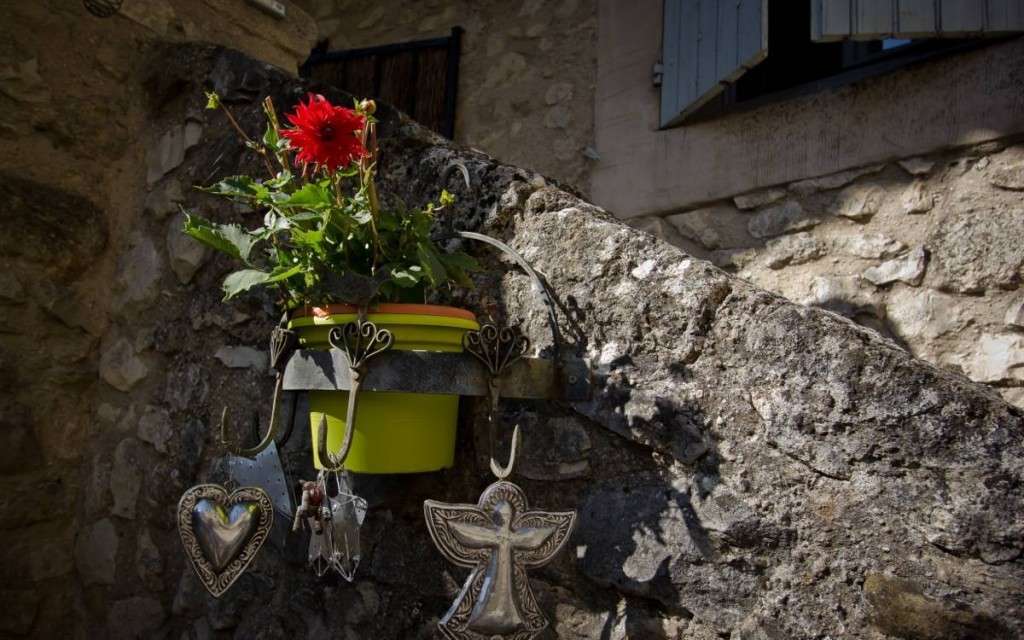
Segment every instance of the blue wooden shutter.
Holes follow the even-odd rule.
[[[678,123],[720,92],[728,84],[734,82],[747,70],[763,60],[767,54],[767,0],[664,0],[663,75],[661,91],[661,126],[670,126]]]
[[[812,40],[822,42],[845,40],[875,40],[888,38],[911,39],[946,37],[972,37],[986,35],[1001,35],[1024,30],[1024,0],[811,0],[812,12]]]

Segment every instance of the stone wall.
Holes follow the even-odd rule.
[[[835,311],[878,331],[918,357],[996,387],[1010,402],[1024,404],[1024,344],[1021,331],[1020,254],[1006,230],[1021,231],[1021,210],[1013,180],[999,177],[1018,171],[1020,149],[1014,146],[1019,125],[1021,41],[1001,42],[797,99],[786,100],[663,131],[656,130],[658,99],[647,73],[659,53],[662,3],[656,0],[543,3],[526,0],[516,3],[398,2],[371,5],[349,2],[322,3],[316,16],[321,35],[334,50],[445,35],[455,23],[467,28],[461,65],[458,139],[497,158],[582,188],[627,220],[645,211],[671,211],[674,215],[645,217],[630,223],[789,299]],[[849,170],[741,194],[742,190],[795,176],[812,176],[838,168]],[[680,205],[724,194],[737,196],[680,213]],[[596,164],[577,151],[593,144],[602,157]],[[995,138],[994,142],[953,150],[948,145]],[[931,155],[902,157],[908,150],[936,149]],[[895,159],[858,168],[866,159]],[[590,191],[591,174],[601,183]]]
[[[588,189],[591,160],[582,152],[593,145],[593,113],[596,66],[596,0],[517,0],[513,2],[457,0],[428,1],[396,0],[369,3],[352,0],[334,0],[320,3],[315,14],[321,38],[329,39],[329,51],[412,41],[448,35],[454,25],[466,29],[462,37],[455,141],[483,150],[504,162],[531,169],[584,191]]]
[[[1024,147],[1009,140],[866,167],[745,194],[702,208],[662,218],[644,218],[635,223],[755,284],[802,303],[835,311],[875,330],[901,348],[929,362],[993,386],[1010,402],[1024,405],[1024,354],[1022,268],[1024,264],[1024,203],[1020,197],[1024,186]]]
[[[83,625],[88,607],[117,581],[125,598],[137,595],[124,580],[139,568],[151,586],[162,567],[147,527],[138,527],[137,514],[157,508],[141,498],[139,478],[157,448],[179,446],[160,439],[170,427],[133,396],[159,364],[150,354],[155,333],[131,329],[138,317],[149,317],[166,293],[160,278],[169,267],[180,273],[180,262],[167,262],[164,246],[178,236],[150,235],[149,212],[171,206],[170,199],[146,201],[147,168],[151,176],[179,164],[198,133],[195,122],[176,116],[172,123],[150,117],[156,107],[179,99],[170,68],[161,69],[162,83],[144,65],[157,44],[196,39],[230,44],[292,71],[304,60],[314,39],[312,19],[290,8],[288,20],[279,21],[235,0],[125,1],[121,13],[104,20],[91,16],[80,1],[5,2],[0,39],[0,371],[5,386],[0,416],[0,637],[111,637],[89,633]],[[115,618],[161,617],[145,598],[110,609]]]
[[[522,425],[525,443],[515,478],[536,508],[579,509],[579,526],[558,561],[531,573],[533,587],[552,626],[541,638],[1012,638],[1024,634],[1024,416],[985,387],[914,358],[888,341],[828,311],[794,304],[628,226],[534,174],[445,142],[381,105],[382,191],[415,203],[437,198],[440,176],[453,160],[468,166],[472,189],[457,191],[456,224],[509,242],[546,275],[565,307],[562,325],[568,351],[592,359],[596,387],[592,400],[572,404],[521,402],[506,404],[500,423]],[[356,491],[369,502],[356,581],[316,578],[306,565],[307,534],[288,534],[266,545],[249,571],[218,601],[206,595],[182,553],[173,518],[181,491],[195,483],[227,480],[216,424],[225,405],[232,410],[236,437],[252,437],[250,417],[265,426],[272,379],[265,373],[266,337],[276,316],[265,298],[221,302],[218,284],[231,266],[178,236],[177,200],[219,219],[244,219],[242,213],[186,187],[256,165],[219,114],[197,110],[205,86],[233,96],[231,106],[245,129],[260,125],[260,97],[269,93],[283,110],[307,89],[264,65],[222,50],[191,46],[162,51],[148,90],[158,96],[175,86],[182,102],[151,101],[151,118],[169,130],[194,123],[203,130],[180,164],[153,176],[147,206],[115,253],[126,275],[116,296],[121,305],[103,341],[80,485],[73,494],[80,521],[74,544],[75,619],[80,637],[263,638],[429,638],[467,575],[434,550],[423,523],[422,500],[473,501],[490,481],[483,403],[464,401],[455,467],[435,474],[357,478]],[[546,317],[529,279],[484,249],[471,248],[485,266],[474,290],[455,293],[454,302],[519,322],[538,350],[551,354]],[[311,473],[307,426],[300,419],[283,452],[293,482]]]

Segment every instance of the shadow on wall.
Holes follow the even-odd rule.
[[[628,424],[603,428],[610,450],[590,454],[595,483],[587,488],[579,507],[580,522],[575,537],[579,571],[597,586],[614,588],[621,601],[617,615],[607,619],[601,631],[600,638],[627,637],[676,637],[669,627],[683,628],[694,617],[726,627],[739,625],[752,607],[772,555],[787,552],[786,534],[760,518],[741,496],[721,483],[721,456],[717,445],[703,427],[706,418],[697,402],[658,397],[654,414],[648,418],[629,417]],[[636,392],[631,386],[612,383],[596,391],[625,408]],[[636,439],[661,434],[661,440],[642,445],[625,440],[626,434],[607,434],[607,428],[617,432],[624,428]],[[659,612],[660,620],[650,617],[651,610]],[[729,608],[719,606],[728,600]]]
[[[884,308],[874,304],[858,304],[854,301],[842,298],[830,298],[811,305],[835,313],[851,320],[859,325],[873,330],[906,352],[911,353],[910,346],[897,329],[888,319]]]

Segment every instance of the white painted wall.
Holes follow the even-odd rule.
[[[600,0],[598,11],[598,45],[595,114],[595,145],[600,156],[591,173],[591,200],[622,218],[668,214],[756,189],[884,161],[918,155],[953,146],[974,144],[1024,131],[1024,40],[1019,39],[953,55],[857,83],[699,123],[658,131],[658,94],[651,82],[652,65],[660,58],[662,0]]]

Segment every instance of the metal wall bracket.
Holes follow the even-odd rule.
[[[414,393],[443,393],[476,397],[488,397],[490,375],[470,353],[455,353],[394,350],[378,355],[373,366],[360,378],[361,391],[390,391]],[[589,361],[578,358],[567,358],[559,362],[537,357],[524,357],[505,368],[500,379],[501,396],[507,398],[582,401],[590,397],[592,384]],[[346,355],[339,350],[320,351],[300,349],[292,353],[284,369],[283,391],[351,390],[350,368]]]

